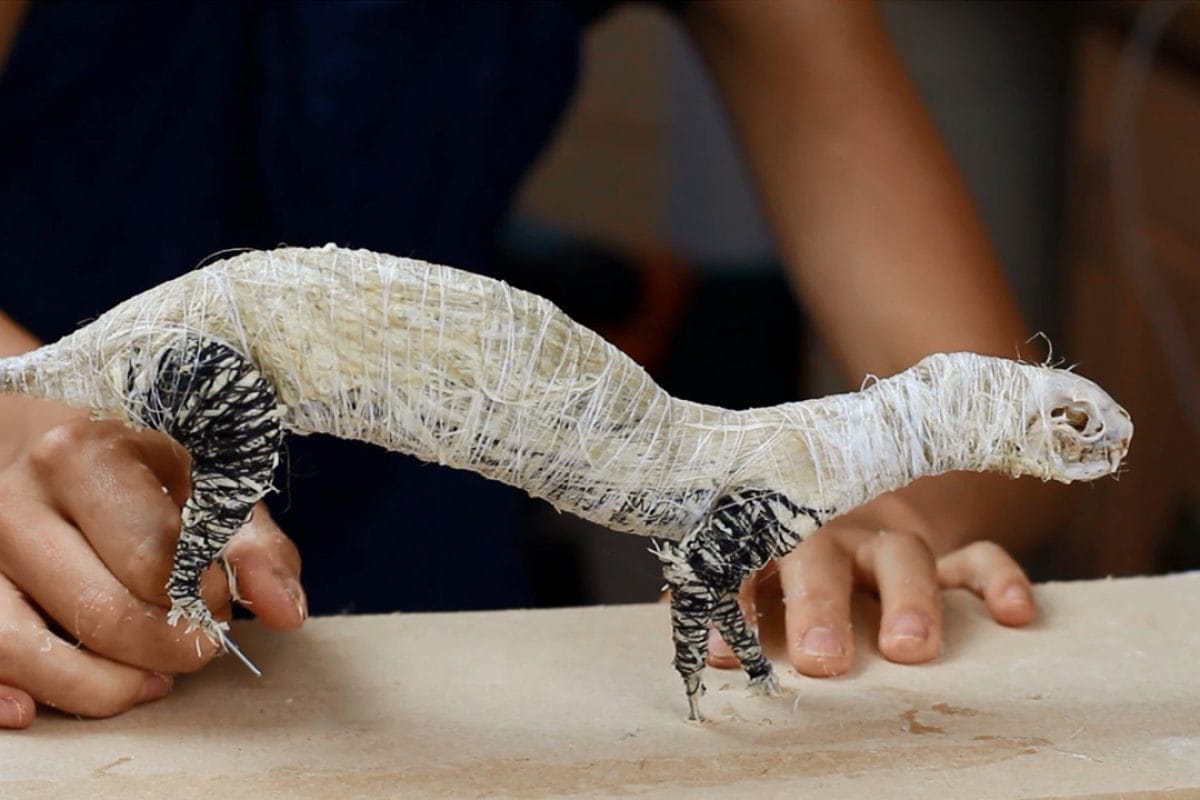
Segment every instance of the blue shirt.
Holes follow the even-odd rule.
[[[359,2],[349,3],[41,3],[31,6],[0,81],[0,307],[44,340],[53,340],[140,290],[184,272],[209,254],[231,247],[342,243],[489,272],[496,234],[523,173],[550,135],[576,80],[580,33],[596,9],[566,2]],[[519,495],[506,487],[352,442],[292,437],[272,509],[304,556],[304,579],[314,613],[509,606],[528,601],[515,521]]]

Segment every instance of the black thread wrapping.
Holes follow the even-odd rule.
[[[698,696],[704,691],[700,679],[706,661],[709,624],[714,625],[734,650],[754,686],[775,687],[773,668],[763,653],[757,636],[735,602],[742,582],[771,559],[788,553],[826,516],[815,510],[794,504],[779,492],[746,488],[721,497],[700,525],[677,544],[661,543],[658,550],[665,578],[670,587],[675,667],[684,681],[692,719],[699,719]]]
[[[272,385],[249,360],[223,343],[188,335],[179,346],[165,351],[152,368],[153,374],[138,404],[142,424],[171,436],[192,454],[191,491],[182,511],[183,524],[166,592],[172,601],[173,620],[185,615],[191,624],[213,632],[217,625],[199,595],[200,573],[218,557],[231,536],[248,521],[255,503],[271,490],[271,481],[282,443],[282,410]],[[131,372],[128,387],[135,396],[139,376]]]

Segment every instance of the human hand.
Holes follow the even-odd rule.
[[[176,673],[195,671],[211,660],[217,649],[202,632],[167,625],[165,587],[180,526],[180,509],[189,492],[189,458],[185,450],[161,433],[133,430],[117,422],[95,422],[42,401],[22,401],[42,403],[34,413],[22,408],[22,420],[39,422],[6,439],[0,455],[0,727],[23,728],[32,723],[38,703],[83,716],[105,717],[168,693]],[[299,554],[260,504],[251,521],[231,539],[226,554],[241,599],[268,627],[283,630],[298,628],[305,618],[305,599],[299,584]],[[221,619],[230,617],[232,597],[225,571],[215,566],[206,572],[201,583],[203,598]]]
[[[995,621],[1016,627],[1030,623],[1037,614],[1029,580],[1014,559],[1001,547],[989,541],[974,542],[935,558],[926,524],[909,506],[894,496],[886,496],[858,511],[833,520],[786,556],[773,562],[748,581],[738,597],[744,614],[753,621],[771,604],[783,602],[784,632],[788,658],[798,673],[817,677],[844,674],[854,665],[855,641],[851,627],[851,596],[856,587],[877,592],[882,607],[878,643],[879,653],[891,661],[910,664],[930,661],[940,654],[943,640],[942,589],[966,588],[982,598]],[[715,630],[710,633],[708,664],[717,667],[737,667],[737,658]]]

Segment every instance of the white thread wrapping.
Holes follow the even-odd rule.
[[[132,420],[128,382],[191,334],[214,339],[248,355],[278,390],[288,430],[363,440],[513,484],[566,510],[615,529],[678,540],[696,525],[716,498],[745,486],[778,491],[794,503],[830,516],[923,475],[955,470],[992,470],[1064,480],[1097,476],[1094,463],[1115,470],[1133,432],[1126,415],[1100,388],[1073,373],[966,353],[933,355],[909,370],[853,393],[768,408],[733,411],[671,398],[645,371],[596,334],[570,320],[548,301],[485,277],[415,260],[331,247],[244,253],[182,276],[128,300],[61,342],[0,362],[0,389],[54,398],[104,417]],[[1085,403],[1101,433],[1082,443],[1059,418],[1062,403]]]

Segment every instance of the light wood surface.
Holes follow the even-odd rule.
[[[783,668],[784,698],[748,698],[741,673],[709,670],[704,725],[686,724],[683,692],[670,668],[667,610],[660,606],[315,619],[298,635],[271,634],[251,624],[238,625],[236,636],[266,674],[256,680],[230,658],[180,683],[172,696],[108,721],[84,721],[44,713],[29,731],[0,736],[0,798],[151,798],[634,797],[1022,798],[1179,798],[1200,796],[1200,574],[1039,586],[1044,615],[1033,629],[1004,629],[988,621],[978,601],[962,592],[948,594],[949,641],[944,659],[930,666],[904,668],[867,656],[850,676],[832,680],[804,679]],[[863,601],[859,636],[873,636],[870,601]]]

